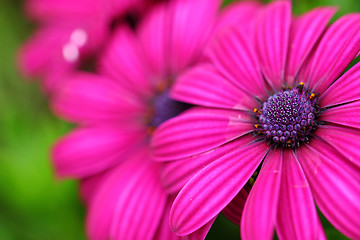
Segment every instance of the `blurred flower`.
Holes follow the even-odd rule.
[[[190,234],[214,219],[224,208],[230,219],[240,224],[242,239],[273,239],[274,227],[280,239],[312,239],[325,238],[317,213],[314,202],[329,221],[341,232],[351,239],[360,239],[360,155],[360,119],[358,111],[360,106],[360,63],[342,75],[346,68],[357,55],[360,49],[360,14],[350,14],[340,18],[328,28],[327,24],[336,10],[329,7],[317,8],[299,17],[292,17],[290,1],[275,1],[259,11],[248,34],[240,23],[226,31],[213,41],[207,52],[208,63],[201,64],[179,77],[170,94],[174,99],[200,106],[191,109],[161,125],[153,134],[154,158],[165,163],[163,179],[167,188],[176,190],[183,187],[175,200],[170,213],[170,220],[173,230],[180,236]]]
[[[149,149],[153,130],[166,120],[175,116],[192,105],[172,100],[167,93],[179,74],[202,59],[202,50],[213,36],[213,29],[222,29],[233,23],[242,19],[241,12],[246,16],[257,9],[259,4],[255,3],[242,3],[236,6],[239,16],[228,10],[219,15],[220,0],[178,0],[160,4],[144,17],[137,29],[136,34],[126,25],[119,26],[99,59],[98,74],[78,72],[69,79],[54,96],[53,106],[57,114],[75,123],[79,123],[80,127],[58,142],[53,153],[57,174],[62,177],[71,177],[82,179],[82,194],[89,207],[87,219],[87,231],[90,239],[175,239],[180,238],[171,231],[168,221],[169,210],[173,201],[173,195],[164,190],[159,172],[160,164],[151,160]],[[214,221],[210,219],[207,224],[187,238],[203,239]],[[244,10],[239,10],[241,4]]]
[[[106,40],[110,37],[112,24],[122,19],[124,22],[126,15],[133,14],[136,18],[145,7],[145,0],[80,0],[76,1],[68,0],[57,1],[47,0],[28,0],[26,3],[26,10],[29,16],[40,24],[40,28],[28,41],[23,47],[21,51],[19,60],[22,69],[25,74],[32,77],[41,77],[44,87],[47,92],[51,92],[59,86],[65,78],[64,77],[69,71],[74,70],[80,66],[84,60],[93,57],[99,51]]]

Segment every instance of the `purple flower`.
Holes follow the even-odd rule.
[[[179,78],[171,92],[172,98],[199,106],[167,121],[156,130],[153,138],[154,158],[165,163],[162,174],[167,190],[172,193],[182,188],[175,200],[170,213],[171,226],[178,235],[189,235],[213,219],[222,211],[232,220],[240,223],[242,239],[272,239],[274,228],[280,239],[310,239],[325,238],[317,213],[315,204],[329,221],[341,232],[352,239],[360,239],[360,114],[360,63],[354,66],[344,74],[345,69],[357,55],[360,49],[360,14],[350,14],[342,17],[331,25],[327,26],[336,9],[328,7],[317,8],[298,17],[291,15],[291,1],[275,1],[258,11],[252,26],[239,24],[222,32],[207,50],[208,63],[204,63],[192,69]]]

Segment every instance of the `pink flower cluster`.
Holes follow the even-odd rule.
[[[291,15],[291,0],[279,0],[266,4],[255,1],[239,1],[222,8],[220,0],[170,0],[166,1],[132,0],[91,0],[71,1],[29,0],[27,9],[30,15],[42,24],[40,30],[21,50],[21,63],[26,73],[40,76],[44,87],[50,95],[51,107],[57,115],[78,125],[73,131],[58,141],[52,151],[57,176],[79,179],[81,195],[87,207],[86,229],[89,239],[204,239],[217,216],[221,213],[233,222],[239,225],[242,239],[272,239],[275,231],[280,239],[326,239],[317,212],[317,207],[334,227],[350,239],[360,239],[360,63],[356,64],[346,71],[360,52],[360,13],[348,14],[329,24],[336,11],[334,7],[319,7],[299,16]],[[89,61],[93,61],[94,67],[88,68]]]

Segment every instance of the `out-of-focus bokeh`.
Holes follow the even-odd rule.
[[[46,98],[38,85],[24,78],[17,69],[16,56],[19,46],[27,39],[36,27],[27,20],[22,10],[23,0],[0,0],[0,138],[0,240],[37,240],[41,239],[60,240],[78,240],[85,239],[84,228],[83,224],[85,215],[85,211],[78,197],[76,181],[59,181],[53,174],[50,157],[50,148],[55,139],[65,134],[72,126],[55,118],[48,109]],[[294,12],[302,13],[316,6],[329,5],[335,5],[339,7],[339,12],[337,16],[356,11],[360,12],[360,0],[293,0]],[[219,217],[209,234],[208,239],[239,239],[239,228],[222,217]],[[323,225],[329,239],[346,239],[335,230],[326,220],[322,218]],[[226,0],[226,4],[232,0]]]

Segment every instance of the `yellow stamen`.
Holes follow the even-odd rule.
[[[261,111],[259,109],[255,108],[254,109],[254,113],[261,114]]]
[[[255,124],[255,128],[259,128],[261,126],[259,124]]]
[[[309,98],[311,100],[315,98],[315,94],[313,93],[312,93]]]
[[[303,81],[302,83],[301,81],[299,84],[298,90],[299,88],[299,93],[302,94],[303,89],[304,85]]]

